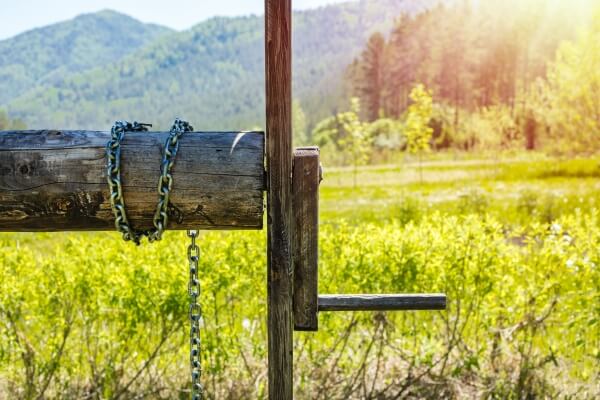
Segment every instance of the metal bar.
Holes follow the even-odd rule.
[[[319,311],[383,311],[406,310],[442,310],[446,309],[446,294],[384,294],[380,295],[360,294],[355,295],[320,295],[318,299],[318,307]]]
[[[265,40],[267,148],[266,157],[268,184],[267,201],[267,217],[268,234],[267,255],[268,269],[267,273],[268,337],[268,395],[270,400],[291,400],[293,396],[292,362],[293,357],[292,284],[292,252],[291,245],[292,206],[291,185],[292,163],[292,123],[291,106],[292,100],[291,69],[291,0],[265,0]]]

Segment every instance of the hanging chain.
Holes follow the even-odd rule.
[[[202,311],[198,299],[201,293],[200,283],[198,277],[198,266],[200,255],[200,250],[196,243],[198,231],[194,230],[190,230],[187,234],[191,238],[191,242],[188,248],[188,256],[190,268],[190,274],[188,286],[188,292],[190,299],[189,313],[190,327],[190,357],[191,379],[192,384],[191,391],[191,400],[201,400],[203,397],[203,388],[200,382],[202,370],[201,369],[201,352],[200,323],[202,316]]]
[[[147,131],[151,124],[147,124],[135,122],[117,121],[113,126],[111,130],[111,139],[107,144],[106,148],[107,164],[107,179],[110,191],[110,202],[115,218],[115,226],[118,232],[122,233],[124,241],[132,241],[139,244],[142,233],[134,230],[129,223],[126,213],[121,182],[121,148],[120,146],[126,132],[138,132]]]
[[[121,232],[125,241],[132,241],[139,245],[142,237],[147,235],[149,242],[161,240],[162,235],[168,224],[168,212],[170,193],[173,186],[173,177],[171,172],[179,146],[179,139],[186,132],[192,131],[193,127],[187,122],[177,118],[172,127],[165,143],[161,167],[161,175],[158,182],[158,190],[159,198],[153,220],[154,229],[146,231],[135,230],[130,224],[127,218],[121,183],[121,143],[126,132],[138,132],[147,131],[151,124],[133,122],[117,121],[111,129],[111,139],[107,144],[106,150],[107,160],[107,179],[111,193],[110,201],[115,219],[115,226],[117,231]]]
[[[177,118],[172,125],[169,136],[165,143],[161,168],[161,175],[158,182],[158,188],[159,198],[153,220],[154,230],[147,233],[148,239],[151,243],[156,240],[161,240],[163,231],[166,229],[168,222],[168,210],[170,194],[173,186],[173,178],[171,171],[174,164],[179,147],[179,140],[184,133],[193,131],[193,127],[186,121]]]
[[[177,118],[171,128],[169,136],[165,143],[161,165],[161,175],[158,182],[158,188],[159,198],[153,220],[154,229],[146,231],[141,231],[133,229],[127,218],[121,183],[121,143],[126,132],[140,132],[147,131],[151,124],[134,122],[116,121],[111,130],[111,139],[106,145],[107,165],[107,179],[110,190],[110,202],[115,218],[115,228],[122,233],[124,241],[132,241],[139,245],[142,237],[147,235],[149,242],[160,241],[168,223],[168,211],[170,195],[173,185],[173,177],[171,173],[179,147],[179,140],[184,133],[193,131],[193,127],[188,122]],[[201,293],[198,269],[200,250],[196,242],[198,231],[190,230],[186,233],[192,240],[188,247],[189,275],[188,292],[190,299],[189,311],[190,333],[191,400],[203,400],[203,388],[200,382],[201,376],[201,355],[200,322],[202,318],[202,310],[198,301]]]

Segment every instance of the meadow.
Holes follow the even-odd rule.
[[[447,312],[350,313],[321,314],[319,333],[295,333],[295,394],[297,399],[400,399],[445,398],[519,399],[540,398],[591,399],[600,397],[600,158],[560,159],[531,154],[481,159],[447,154],[418,163],[410,160],[392,165],[360,167],[355,176],[353,168],[326,168],[321,190],[320,292],[329,293],[445,292],[449,298]],[[161,243],[135,248],[112,233],[0,234],[0,399],[147,399],[187,398],[188,383],[187,274],[185,232],[169,232]],[[266,398],[266,287],[265,232],[212,232],[201,235],[201,271],[203,320],[203,381],[210,399]]]

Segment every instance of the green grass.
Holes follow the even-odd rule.
[[[418,164],[366,167],[358,172],[358,188],[353,187],[353,169],[326,169],[321,189],[320,292],[330,293],[446,292],[449,300],[447,312],[321,313],[319,333],[295,333],[295,396],[300,399],[407,398],[599,398],[600,362],[600,176],[598,159],[556,160],[538,157],[532,160],[434,160],[424,164],[422,184]],[[138,248],[122,242],[116,233],[52,234],[0,234],[0,398],[136,398],[186,398],[187,365],[185,233],[170,232],[163,242]],[[211,232],[202,235],[203,381],[211,398],[266,398],[266,269],[264,232]]]
[[[527,161],[519,160],[492,161],[488,160],[440,161],[424,163],[422,181],[420,177],[418,164],[365,168],[360,171],[357,178],[358,185],[354,188],[351,168],[336,168],[325,172],[325,179],[321,186],[321,220],[325,222],[342,218],[358,223],[365,221],[384,223],[389,220],[410,221],[437,210],[450,214],[462,214],[474,212],[481,214],[492,214],[507,224],[537,222],[549,222],[578,208],[585,209],[600,208],[600,159],[579,159],[570,161],[548,160]]]

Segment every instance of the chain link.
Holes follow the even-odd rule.
[[[200,283],[198,277],[198,269],[200,254],[200,250],[196,243],[196,238],[199,231],[191,230],[186,234],[191,238],[191,242],[188,248],[188,257],[190,269],[188,288],[188,292],[190,299],[189,311],[190,329],[190,358],[191,380],[192,384],[191,393],[191,400],[201,400],[203,397],[203,388],[200,382],[202,372],[201,367],[201,350],[200,327],[200,322],[202,318],[202,311],[198,299],[201,293]]]
[[[161,240],[162,235],[168,224],[168,210],[170,202],[170,194],[173,187],[173,177],[171,173],[179,147],[179,140],[184,133],[193,131],[193,127],[188,122],[177,118],[171,128],[169,136],[165,143],[161,165],[161,175],[158,182],[158,190],[159,198],[153,220],[154,229],[146,231],[134,230],[127,218],[121,183],[121,143],[126,132],[138,132],[147,131],[151,124],[147,124],[135,122],[117,121],[111,129],[111,139],[107,144],[106,150],[107,160],[107,179],[111,193],[110,201],[115,219],[115,226],[117,231],[121,232],[125,241],[132,241],[139,245],[143,236],[147,236],[149,242]]]
[[[179,147],[179,140],[184,133],[193,131],[193,127],[186,121],[177,118],[172,125],[169,136],[166,140],[163,153],[163,157],[161,165],[161,175],[158,182],[158,188],[159,198],[153,220],[154,229],[147,234],[149,242],[161,240],[163,231],[166,229],[168,222],[168,212],[170,193],[173,186],[173,178],[171,171],[174,164]]]
[[[141,237],[143,233],[134,230],[129,223],[126,213],[121,182],[121,148],[120,146],[126,132],[138,132],[147,131],[151,124],[147,124],[135,122],[116,121],[111,130],[111,139],[107,144],[106,148],[107,164],[107,179],[110,191],[110,202],[115,218],[115,226],[117,231],[121,233],[125,241],[132,241],[139,245]]]

